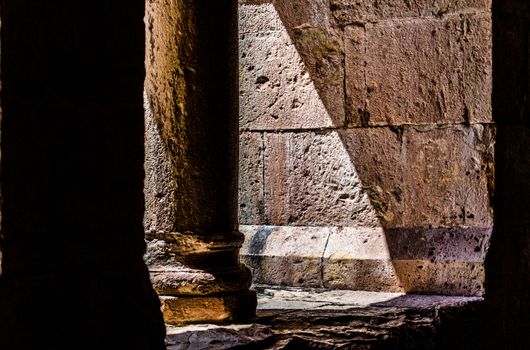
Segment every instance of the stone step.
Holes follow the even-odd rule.
[[[255,286],[258,293],[258,314],[251,324],[239,325],[198,325],[183,327],[168,327],[167,344],[169,350],[180,350],[203,349],[213,350],[236,349],[434,349],[435,340],[439,345],[441,336],[446,341],[453,341],[463,344],[460,340],[465,337],[469,340],[472,332],[466,332],[470,324],[474,327],[479,327],[471,315],[478,314],[484,299],[477,297],[442,296],[430,295],[407,295],[400,293],[383,293],[359,291],[349,291],[289,288],[277,288],[269,286]],[[461,326],[463,320],[466,326]]]

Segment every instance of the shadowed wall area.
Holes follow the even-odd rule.
[[[489,1],[361,1],[335,0],[255,1],[240,1],[240,222],[247,239],[243,252],[246,263],[252,267],[255,282],[298,286],[471,295],[482,295],[484,291],[484,262],[492,229],[493,156],[495,133],[491,115],[491,10]]]
[[[493,80],[493,114],[497,128],[497,138],[495,164],[496,173],[495,210],[495,226],[490,253],[487,260],[487,299],[490,303],[495,321],[491,325],[490,333],[506,342],[494,349],[524,349],[530,347],[530,302],[529,298],[530,282],[530,210],[530,155],[530,117],[529,100],[530,76],[529,63],[530,5],[527,1],[505,0],[494,1]]]
[[[1,4],[2,155],[2,275],[0,279],[0,349],[164,349],[164,327],[159,301],[150,283],[147,269],[142,259],[145,248],[142,220],[144,208],[143,192],[143,146],[144,132],[142,98],[144,75],[144,1],[48,1],[2,0]]]

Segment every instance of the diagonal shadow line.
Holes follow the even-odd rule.
[[[364,166],[366,171],[358,171],[359,165],[363,168],[356,156],[357,150],[353,148],[347,119],[352,119],[345,103],[337,106],[336,99],[347,101],[345,69],[345,40],[342,33],[336,31],[337,24],[333,22],[332,14],[319,12],[322,8],[329,9],[328,1],[317,2],[306,0],[245,0],[243,4],[273,4],[282,23],[302,60],[332,123],[331,130],[337,133],[350,159],[350,163],[360,178],[365,192],[368,196],[372,207],[379,215],[379,225],[384,231],[391,260],[405,257],[411,259],[410,255],[403,251],[403,245],[412,243],[404,237],[426,233],[427,235],[453,237],[459,235],[467,235],[474,238],[492,233],[490,227],[470,231],[456,228],[439,230],[435,229],[418,227],[399,229],[399,219],[403,214],[403,209],[398,207],[404,205],[414,205],[410,203],[402,203],[402,188],[404,169],[400,167],[401,177],[383,178],[389,174],[379,167]],[[395,138],[403,154],[403,126],[387,126],[367,129],[363,121],[364,110],[358,110],[364,128],[360,130],[387,129]],[[393,265],[400,282],[410,280],[411,266],[399,266]],[[376,151],[375,158],[385,158],[385,147],[371,147],[370,151]],[[487,242],[480,241],[480,250],[487,250]],[[340,85],[333,84],[338,74],[341,78]],[[437,258],[429,256],[430,262],[435,263]],[[480,285],[474,293],[482,294]],[[321,22],[315,23],[315,18],[320,18]],[[387,204],[399,202],[393,207]],[[386,219],[390,217],[397,218],[397,226],[396,220]],[[410,288],[406,291],[418,291]],[[369,162],[369,158],[365,158],[365,162]],[[478,261],[479,265],[484,261]]]

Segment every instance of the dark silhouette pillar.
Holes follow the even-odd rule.
[[[241,320],[255,315],[256,295],[249,290],[251,280],[249,270],[239,262],[239,249],[244,239],[237,226],[238,119],[238,67],[237,0],[156,0],[147,2],[146,105],[147,134],[146,143],[146,199],[147,204],[145,222],[148,250],[147,259],[155,287],[161,296],[165,318],[168,323],[215,322]]]
[[[143,0],[50,1],[46,0],[1,0],[1,15],[2,140],[1,189],[3,197],[2,216],[2,275],[0,281],[0,349],[164,349],[164,327],[158,299],[151,285],[147,269],[142,259],[145,248],[142,220],[144,208],[143,187],[143,94],[145,38],[143,20],[145,5]]]

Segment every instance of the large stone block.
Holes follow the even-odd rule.
[[[345,227],[332,230],[327,243],[323,261],[323,279],[325,287],[335,289],[348,289],[377,291],[398,292],[402,291],[399,279],[394,270],[392,263],[384,231],[380,228],[352,227]]]
[[[243,132],[240,136],[239,169],[239,222],[242,224],[264,224],[264,166],[263,162],[264,152],[263,136],[261,133],[247,132]]]
[[[464,89],[483,89],[482,82],[465,81],[463,45],[465,21],[459,16],[452,16],[444,19],[410,19],[399,21],[388,21],[366,25],[366,80],[368,95],[367,100],[367,119],[370,125],[403,124],[423,124],[465,122],[466,112],[462,95]],[[352,95],[349,100],[356,98]]]
[[[458,126],[442,129],[427,129],[407,128],[404,135],[406,154],[406,163],[404,177],[403,199],[406,203],[402,225],[406,227],[428,226],[441,227],[461,226],[492,227],[492,210],[490,200],[493,177],[493,158],[494,136],[491,126],[475,125],[471,127]]]
[[[428,260],[432,262],[452,261],[459,262],[482,263],[485,261],[486,255],[489,248],[492,228],[462,227],[440,228],[434,229],[417,227],[415,228],[406,228],[384,229],[384,235],[389,256],[394,260]]]
[[[484,262],[491,235],[491,228],[467,228],[429,229],[420,228],[386,229],[379,227],[335,227],[241,226],[240,230],[245,234],[246,240],[241,251],[242,259],[253,271],[254,283],[304,287],[323,287],[331,289],[340,289],[397,292],[403,291],[452,295],[482,295],[484,291]]]
[[[409,293],[448,295],[482,296],[484,292],[485,271],[483,262],[463,262],[451,261],[435,262],[427,260],[394,260],[393,266],[404,290]]]
[[[240,125],[241,129],[264,130],[326,128],[334,125],[321,99],[309,72],[287,32],[283,31],[278,32],[242,34],[240,38]]]
[[[350,124],[359,126],[363,125],[451,123],[458,122],[491,122],[492,52],[491,13],[484,14],[454,15],[445,18],[411,19],[366,24],[364,32],[360,26],[347,26],[345,33],[347,112]]]
[[[284,226],[280,227],[262,226],[240,226],[240,230],[245,236],[245,242],[241,250],[242,261],[251,269],[254,283],[306,287],[322,287],[322,258],[331,229],[323,227],[290,227]]]
[[[371,226],[378,225],[377,215],[371,204],[354,164],[338,132],[309,132],[265,135],[265,175],[266,179],[265,186],[265,212],[271,223],[277,225],[352,225]]]
[[[424,16],[441,16],[448,13],[453,13],[465,10],[484,11],[488,11],[491,7],[491,0],[422,0],[418,1],[398,0],[388,0],[384,1],[372,0],[331,0],[331,8],[335,17],[341,25],[345,25],[363,21],[375,21],[393,18],[410,18]]]
[[[344,68],[342,31],[331,26],[329,6],[320,1],[296,0],[240,6],[240,75],[241,125],[242,129],[257,129],[261,130],[325,128],[344,124],[344,98],[337,99],[337,96],[344,96],[343,82],[344,78]]]

